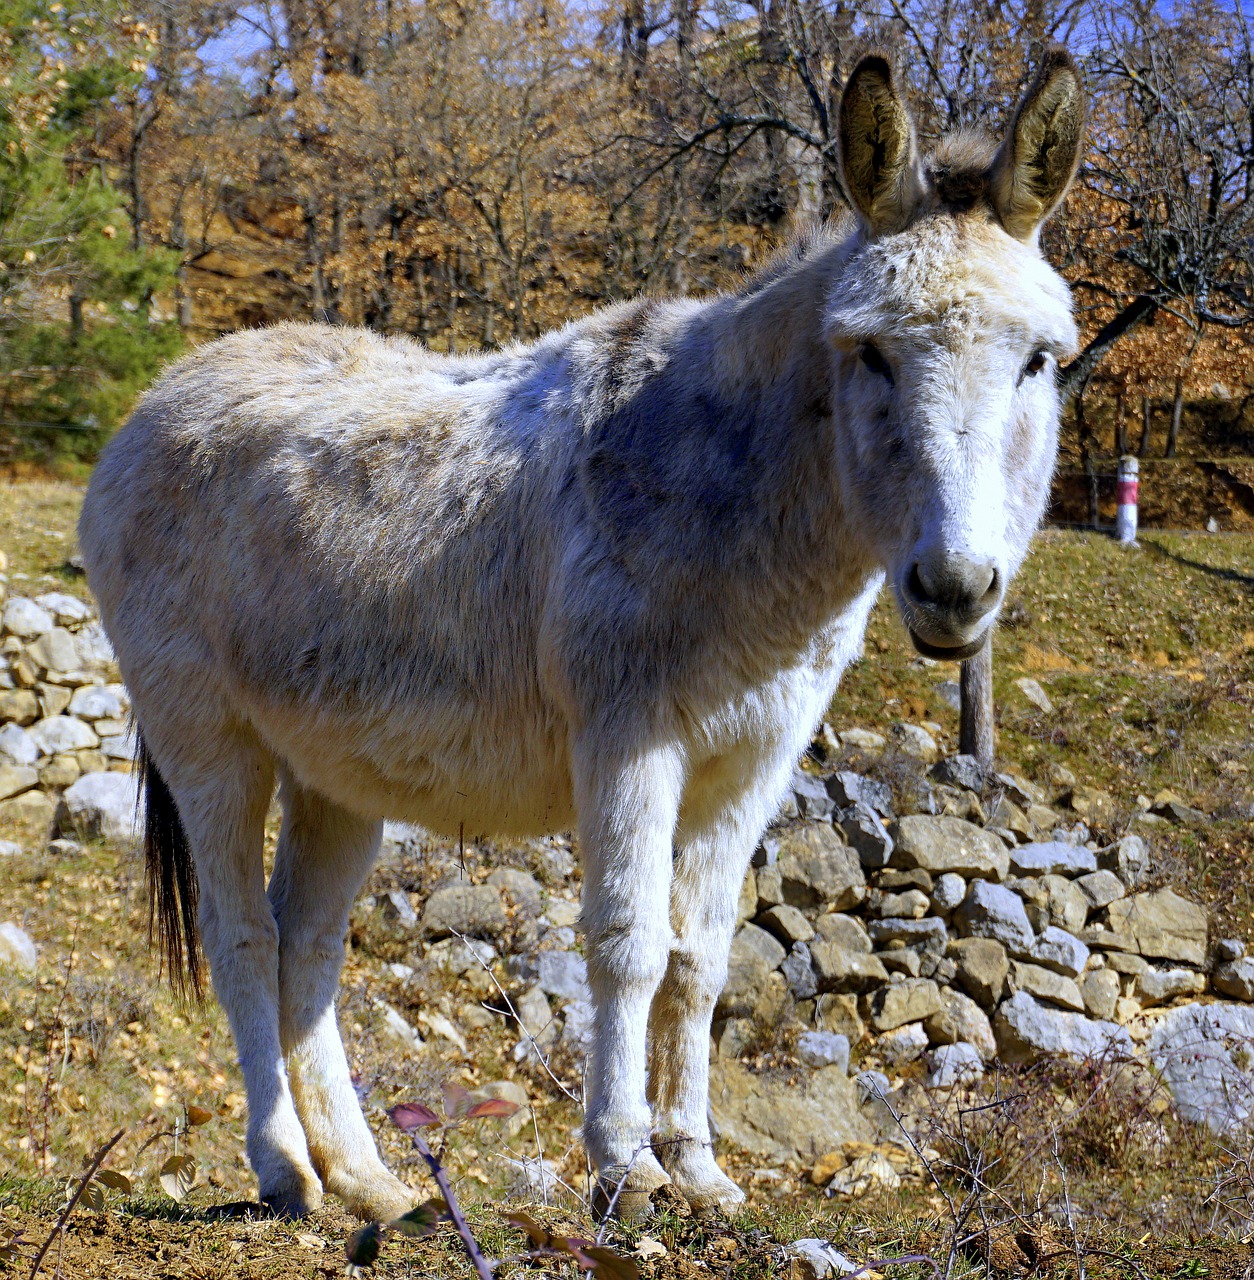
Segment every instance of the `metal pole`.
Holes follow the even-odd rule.
[[[992,768],[994,761],[994,709],[992,671],[992,629],[991,627],[979,652],[961,663],[960,690],[960,729],[959,748],[962,753],[972,755],[987,768]]]
[[[1138,492],[1139,462],[1134,455],[1121,456],[1118,467],[1116,529],[1118,539],[1122,544],[1135,545],[1138,525]]]

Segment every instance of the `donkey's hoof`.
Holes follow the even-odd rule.
[[[718,1171],[717,1176],[711,1176],[697,1183],[676,1181],[676,1187],[688,1202],[694,1214],[700,1216],[722,1213],[730,1213],[744,1203],[746,1194],[730,1179]]]
[[[326,1189],[342,1200],[348,1212],[365,1221],[390,1222],[410,1211],[420,1198],[417,1193],[385,1169],[381,1169],[376,1175],[369,1177],[360,1176],[356,1177],[343,1173],[332,1173],[326,1179]]]
[[[263,1183],[260,1194],[261,1203],[272,1214],[279,1217],[298,1218],[306,1216],[320,1208],[323,1197],[322,1184],[312,1169],[305,1170],[298,1167],[292,1167],[279,1176]]]
[[[642,1153],[627,1167],[608,1167],[599,1173],[593,1197],[593,1213],[600,1218],[611,1216],[626,1221],[648,1216],[652,1211],[650,1196],[657,1189],[670,1184],[671,1179],[652,1154],[646,1151]]]
[[[269,1214],[279,1218],[302,1218],[318,1210],[321,1206],[323,1197],[320,1185],[316,1190],[303,1187],[273,1190],[262,1194],[260,1198],[262,1205]]]

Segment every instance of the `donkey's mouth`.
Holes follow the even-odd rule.
[[[936,660],[960,661],[973,657],[984,645],[987,633],[982,633],[971,641],[951,647],[938,645],[925,640],[912,628],[908,628],[910,637],[915,648],[920,655]]]

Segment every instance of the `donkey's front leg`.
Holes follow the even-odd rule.
[[[646,1210],[649,1192],[670,1181],[650,1149],[652,1118],[646,1094],[646,1043],[650,1005],[666,967],[670,936],[668,908],[673,836],[681,787],[682,766],[676,751],[651,747],[628,758],[598,756],[597,751],[613,735],[587,736],[588,750],[575,756],[575,780],[584,868],[583,922],[595,1016],[583,1142],[598,1176],[601,1208],[618,1192],[615,1211],[625,1217]]]
[[[687,798],[679,832],[670,907],[674,936],[667,969],[653,1006],[650,1092],[655,1112],[654,1147],[667,1173],[695,1210],[729,1209],[743,1202],[744,1194],[715,1163],[708,1120],[710,1027],[713,1009],[726,981],[730,943],[734,931],[739,894],[751,854],[767,820],[769,804],[790,764],[782,754],[756,774],[735,802],[707,806]]]

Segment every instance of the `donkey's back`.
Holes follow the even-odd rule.
[[[568,825],[571,819],[561,716],[541,674],[538,641],[560,554],[556,530],[572,528],[570,472],[578,431],[551,383],[561,344],[457,361],[434,355],[409,340],[321,326],[285,325],[224,338],[170,369],[101,458],[84,506],[80,538],[93,587],[149,737],[210,740],[209,724],[251,729],[304,783],[363,812],[413,818],[435,829],[508,832]]]

